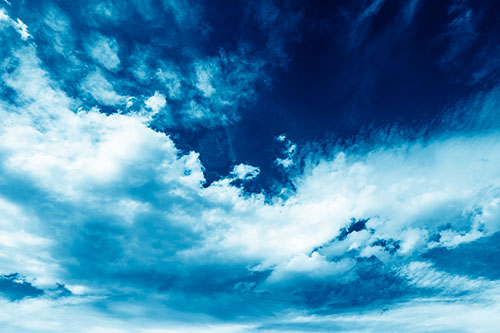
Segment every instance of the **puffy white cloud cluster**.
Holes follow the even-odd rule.
[[[243,196],[240,189],[232,186],[224,179],[204,189],[203,168],[195,153],[181,155],[167,135],[149,129],[140,117],[117,114],[105,115],[95,110],[75,110],[75,103],[54,86],[45,72],[38,67],[35,51],[29,48],[18,54],[20,64],[16,71],[4,75],[4,81],[19,92],[20,98],[14,112],[11,105],[2,105],[2,130],[1,134],[2,166],[5,174],[23,178],[48,196],[55,203],[71,204],[83,215],[88,210],[104,210],[133,226],[140,214],[157,214],[166,226],[174,221],[198,234],[201,239],[175,254],[195,258],[211,253],[225,260],[253,263],[256,270],[273,269],[272,279],[286,278],[288,272],[314,276],[344,273],[354,266],[341,260],[344,253],[356,249],[361,257],[375,256],[384,261],[398,261],[434,246],[430,238],[435,232],[441,236],[433,242],[446,246],[453,246],[498,231],[500,172],[497,167],[500,162],[500,146],[497,133],[452,137],[438,137],[428,141],[405,143],[392,147],[376,147],[368,153],[349,153],[339,152],[310,165],[294,181],[296,192],[288,199],[272,199],[269,204],[262,195]],[[351,219],[368,219],[365,229],[352,232],[342,240],[332,242]],[[237,165],[233,172],[235,177],[244,179],[256,177],[258,169],[245,165]],[[133,190],[154,182],[152,193],[132,194]],[[391,240],[399,245],[392,253],[377,240]],[[438,227],[448,224],[453,227],[444,230]],[[172,211],[164,212],[164,207],[171,207]],[[42,226],[47,222],[38,216]]]
[[[300,288],[319,282],[343,284],[358,280],[358,261],[375,258],[417,288],[436,288],[441,282],[460,291],[483,291],[485,283],[441,273],[422,261],[418,255],[438,245],[451,248],[497,232],[500,226],[500,134],[495,130],[444,135],[390,145],[375,145],[369,149],[332,151],[330,156],[317,156],[292,180],[296,190],[287,198],[267,198],[261,194],[248,195],[231,183],[235,179],[247,180],[259,176],[259,168],[244,164],[235,165],[231,175],[205,187],[203,168],[196,152],[182,153],[168,135],[151,129],[140,113],[106,115],[93,108],[85,109],[79,100],[68,97],[42,68],[34,46],[28,45],[13,53],[12,61],[2,64],[2,81],[17,94],[12,102],[0,101],[0,261],[5,273],[21,273],[34,285],[46,289],[63,282],[75,296],[69,299],[92,303],[110,295],[137,294],[148,287],[175,299],[176,293],[225,294],[251,292],[257,295],[278,293],[281,288]],[[17,327],[25,325],[12,319],[13,310],[31,314],[40,307],[44,317],[56,300],[26,300],[11,304],[6,301],[0,321]],[[207,96],[216,95],[222,66],[217,60],[214,66],[200,66],[196,76],[197,88]],[[98,70],[81,87],[105,104],[115,105],[117,97]],[[144,105],[155,114],[167,105],[166,97],[158,91]],[[250,275],[267,272],[260,280],[223,271],[221,267],[233,267]],[[175,94],[174,77],[161,72],[163,79],[173,84],[169,95]],[[352,219],[366,221],[362,227],[351,229]],[[61,329],[60,323],[47,323],[47,331]],[[296,146],[289,142],[287,152],[293,154]],[[139,303],[138,308],[148,307],[146,303]]]

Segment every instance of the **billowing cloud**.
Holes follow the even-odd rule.
[[[145,106],[151,110],[153,114],[157,114],[161,109],[165,107],[166,103],[166,101],[165,96],[164,96],[156,91],[153,96],[149,97],[145,102]]]
[[[267,63],[259,57],[249,56],[245,48],[209,56],[194,57],[180,64],[167,60],[155,63],[147,57],[133,56],[131,75],[147,87],[141,90],[117,76],[122,65],[116,40],[101,36],[89,44],[90,57],[96,62],[80,73],[74,94],[70,94],[64,81],[56,80],[35,46],[20,36],[1,64],[2,90],[11,93],[0,101],[0,281],[1,325],[12,331],[114,331],[229,331],[313,331],[396,330],[412,325],[421,331],[494,327],[498,321],[491,314],[498,310],[498,269],[493,260],[477,259],[496,243],[500,229],[500,136],[495,120],[498,90],[494,89],[465,103],[469,113],[444,116],[442,132],[430,129],[425,136],[410,138],[380,131],[366,139],[356,138],[354,145],[315,149],[289,141],[284,134],[277,137],[284,151],[272,161],[288,169],[290,180],[285,196],[246,192],[243,185],[258,180],[265,172],[258,166],[234,162],[225,175],[209,184],[198,152],[180,148],[175,137],[153,125],[168,111],[171,126],[191,124],[208,127],[230,123],[240,117],[238,107],[253,100]],[[279,12],[270,3],[259,10],[262,29],[279,21]],[[166,1],[161,5],[174,15],[176,24],[186,23],[185,3]],[[483,269],[470,263],[452,268],[439,258],[467,258],[468,252]],[[471,315],[473,319],[449,323],[458,310]],[[362,13],[367,21],[383,4],[379,1]],[[111,15],[112,10],[104,5],[97,9],[101,16]],[[454,121],[467,122],[470,126],[456,127]],[[443,297],[454,297],[454,304],[444,302]],[[102,113],[99,106],[111,108]],[[70,43],[58,43],[63,49]]]
[[[250,165],[244,164],[239,164],[235,166],[234,167],[232,173],[237,179],[251,179],[257,177],[260,172],[259,168]]]

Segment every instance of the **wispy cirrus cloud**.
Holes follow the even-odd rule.
[[[285,17],[295,15],[292,11],[271,6],[276,13],[280,13],[283,17],[260,20],[261,11],[243,10],[242,14],[247,16],[245,24],[258,27],[263,39],[269,39],[268,45],[256,45],[247,40],[244,34],[234,36],[236,43],[232,45],[224,45],[220,35],[232,35],[231,31],[216,30],[208,23],[214,14],[202,5],[181,1],[164,1],[154,5],[147,2],[121,3],[101,2],[79,8],[50,4],[37,4],[45,18],[41,21],[29,13],[16,9],[23,14],[34,28],[34,41],[42,45],[41,58],[66,84],[61,88],[70,94],[83,98],[80,90],[73,88],[78,85],[85,87],[84,92],[90,93],[97,107],[119,104],[120,96],[138,95],[138,90],[147,91],[146,96],[158,91],[174,101],[169,110],[175,117],[158,115],[158,126],[170,128],[210,127],[230,124],[239,119],[242,108],[253,103],[260,90],[259,86],[268,86],[276,67],[285,62],[282,50],[291,37],[299,18],[284,22]],[[154,18],[156,23],[134,27],[126,25],[137,11],[146,21]],[[159,22],[169,22],[169,38],[159,42],[162,36],[157,29]],[[142,31],[144,40],[130,46],[128,36],[133,35],[138,31]],[[103,76],[93,70],[95,65],[114,74],[106,77],[108,84],[103,80]],[[5,14],[12,26],[22,26]],[[80,10],[85,14],[86,20],[74,12]],[[26,24],[22,35],[27,38]],[[115,94],[111,93],[110,85],[114,87]],[[211,44],[215,47],[204,47]]]

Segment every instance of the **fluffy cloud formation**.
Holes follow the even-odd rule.
[[[234,167],[232,173],[236,179],[252,179],[256,177],[257,177],[260,172],[259,168],[244,164],[239,164],[235,166]]]
[[[301,153],[304,168],[291,175],[293,188],[285,198],[246,193],[235,180],[251,181],[260,174],[260,168],[246,164],[236,164],[228,175],[208,185],[198,153],[180,150],[168,134],[152,129],[149,123],[186,84],[219,105],[238,99],[249,79],[229,91],[220,88],[238,82],[241,63],[223,54],[195,64],[194,74],[181,77],[182,69],[167,65],[154,72],[168,91],[135,96],[144,102],[146,114],[126,110],[104,113],[76,95],[71,97],[47,70],[34,46],[21,39],[2,64],[3,89],[10,89],[12,98],[0,100],[0,245],[2,312],[0,323],[12,331],[64,331],[69,329],[99,331],[154,331],[171,327],[174,331],[323,330],[336,326],[340,330],[396,330],[411,324],[422,331],[443,329],[458,310],[474,315],[472,321],[455,323],[456,327],[493,327],[498,320],[487,317],[498,309],[497,266],[480,257],[482,250],[495,243],[500,226],[500,135],[496,127],[436,133],[422,139],[378,140],[361,141],[354,147],[333,147],[326,155],[314,151]],[[123,105],[129,98],[116,93],[103,68],[90,71],[79,87],[105,106]],[[437,259],[436,251],[444,251],[453,260],[463,251],[475,254],[486,269],[479,274],[467,265],[455,272]],[[494,91],[473,105],[484,118],[492,117],[498,96]],[[201,121],[207,121],[207,103],[191,101],[192,111]],[[300,148],[281,135],[277,140],[284,142],[288,159]],[[383,313],[369,309],[376,302],[391,309]],[[367,310],[360,314],[327,315],[362,308]],[[178,13],[183,7],[171,7],[180,23],[186,18]],[[457,304],[442,303],[441,297],[457,298]],[[233,77],[223,75],[225,66],[232,68]],[[275,20],[269,10],[267,25]],[[431,311],[436,315],[429,321],[425,321]],[[395,309],[391,305],[408,300]],[[477,297],[470,301],[464,294]]]
[[[145,106],[151,110],[152,111],[152,115],[154,115],[161,111],[165,106],[166,105],[166,101],[165,96],[157,92],[155,92],[155,94],[147,99],[145,102]]]

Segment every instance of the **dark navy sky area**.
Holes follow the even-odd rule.
[[[500,326],[500,167],[500,1],[418,0],[301,1],[293,0],[211,1],[181,0],[0,0],[0,309],[0,332],[235,332],[496,332]]]
[[[261,166],[273,177],[279,177],[270,166],[277,153],[272,141],[284,132],[294,142],[343,140],[360,134],[368,127],[383,128],[393,124],[419,129],[427,127],[460,100],[494,85],[498,76],[498,64],[490,59],[491,54],[499,54],[497,33],[500,27],[496,18],[500,8],[499,2],[475,2],[470,4],[450,2],[388,1],[382,2],[363,20],[362,14],[370,2],[335,1],[313,1],[289,6],[300,12],[300,18],[293,30],[285,47],[288,59],[284,65],[273,72],[270,85],[258,85],[257,90],[260,95],[257,101],[245,109],[242,119],[225,130],[215,129],[196,131],[185,138],[186,147],[196,147],[210,176],[217,178],[226,173],[234,162],[245,162]],[[240,21],[229,24],[240,25]]]
[[[259,62],[259,77],[249,78],[246,86],[240,88],[248,94],[229,113],[238,112],[238,121],[229,121],[222,127],[200,123],[195,126],[183,126],[159,121],[153,125],[175,136],[180,148],[199,151],[210,181],[224,177],[235,162],[248,162],[266,169],[261,185],[267,188],[278,175],[272,166],[276,151],[273,146],[276,137],[284,133],[294,142],[340,140],[358,135],[367,127],[385,127],[392,123],[412,127],[424,127],[460,99],[492,86],[498,74],[498,62],[494,59],[499,53],[497,41],[499,3],[495,1],[468,2],[456,1],[300,1],[258,2],[254,3],[215,1],[209,4],[172,5],[165,11],[146,13],[147,9],[131,4],[114,11],[121,16],[110,20],[87,16],[96,5],[90,3],[84,6],[76,2],[62,2],[58,5],[70,16],[76,35],[72,38],[76,48],[72,53],[78,54],[85,51],[85,35],[96,31],[113,35],[120,44],[120,55],[132,55],[139,50],[149,50],[150,58],[145,61],[153,66],[152,57],[165,57],[187,67],[190,59],[206,56],[217,57],[223,52],[245,52],[250,62]],[[85,71],[82,67],[71,68],[49,49],[40,52],[47,65],[64,78],[68,93],[78,95],[74,80]],[[150,80],[139,81],[130,72],[136,57],[122,60],[123,65],[112,74],[125,91],[138,93],[158,86]],[[26,20],[36,20],[48,5],[35,1],[28,6],[33,9],[26,13],[26,6],[12,6],[12,12],[27,15]],[[53,37],[46,32],[34,37],[43,45],[52,41]],[[115,112],[112,106],[100,104],[105,112]],[[154,8],[160,2],[150,1],[146,7]],[[170,101],[173,108],[182,108],[181,103]],[[189,14],[179,14],[172,11],[183,9]]]

